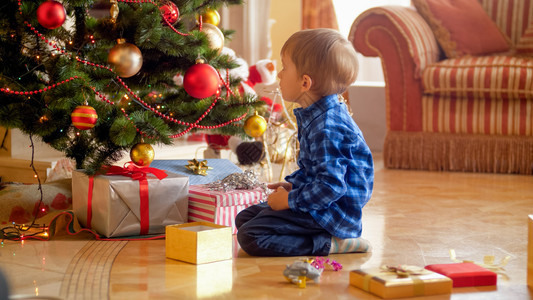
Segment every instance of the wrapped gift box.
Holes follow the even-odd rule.
[[[365,269],[355,270],[350,272],[350,284],[378,296],[382,298],[399,298],[419,296],[425,296],[441,294],[449,294],[452,290],[452,280],[445,276],[422,268],[418,268],[418,272],[412,275],[406,275],[395,272],[384,270],[381,268]]]
[[[527,285],[531,288],[533,289],[533,215],[529,215],[528,218],[528,256],[527,277]]]
[[[146,234],[164,234],[166,225],[182,223],[187,222],[188,206],[188,177],[168,172],[167,177],[161,180],[148,174],[146,179],[148,191],[148,209],[141,209],[140,181],[126,176],[116,175],[99,175],[93,177],[91,201],[89,203],[90,188],[90,178],[81,171],[74,171],[72,175],[72,196],[74,213],[82,226],[92,229],[104,237],[135,236]],[[145,232],[142,233],[141,226]]]
[[[195,264],[201,264],[230,259],[232,258],[232,239],[231,228],[207,222],[191,222],[191,223],[171,225],[166,226],[166,257]]]
[[[217,224],[231,227],[234,235],[237,231],[235,224],[235,218],[238,213],[249,206],[256,204],[262,201],[263,194],[263,190],[260,188],[249,190],[234,190],[226,192],[211,190],[205,185],[191,185],[189,189],[189,205],[188,209],[189,213],[188,222],[205,221]]]
[[[424,268],[446,276],[453,280],[453,287],[487,286],[493,285],[497,285],[497,274],[473,263],[466,262],[464,263],[436,264],[429,265]]]
[[[213,168],[208,170],[206,176],[196,174],[185,167],[189,164],[188,160],[155,160],[149,165],[152,167],[172,172],[178,174],[184,175],[189,177],[189,184],[194,185],[205,184],[224,179],[227,176],[234,173],[242,173],[243,170],[227,159],[207,159],[207,166]],[[198,161],[204,161],[203,159]]]

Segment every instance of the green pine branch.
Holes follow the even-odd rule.
[[[90,174],[98,171],[103,164],[110,164],[117,160],[134,145],[139,142],[171,144],[173,135],[178,135],[189,128],[185,125],[168,121],[170,117],[192,124],[205,113],[213,102],[214,98],[196,99],[188,95],[182,86],[176,86],[172,78],[178,74],[182,75],[201,57],[216,69],[231,69],[238,66],[231,57],[219,54],[216,49],[210,49],[205,34],[198,31],[195,24],[197,16],[209,9],[218,9],[225,5],[240,5],[243,1],[231,0],[173,0],[180,10],[180,21],[173,27],[186,35],[179,35],[163,23],[159,8],[149,3],[140,4],[119,2],[119,14],[115,23],[107,17],[96,19],[91,16],[91,8],[107,3],[88,0],[66,0],[62,1],[72,26],[50,30],[42,27],[37,21],[36,10],[42,2],[23,0],[19,11],[18,0],[4,0],[0,5],[0,87],[14,91],[28,92],[48,89],[30,95],[18,95],[6,92],[0,93],[0,126],[11,128],[20,128],[23,132],[37,136],[54,148],[64,152],[66,156],[76,161],[77,168],[83,168]],[[120,83],[115,73],[92,65],[109,66],[107,60],[109,51],[120,37],[140,48],[143,56],[143,66],[137,75],[121,79],[144,102],[158,109],[167,118],[157,115],[132,96]],[[226,86],[220,90],[222,96],[210,112],[197,124],[203,126],[217,126],[244,115],[249,116],[264,104],[253,97],[235,94],[226,99]],[[79,130],[73,127],[70,116],[75,107],[86,103],[93,107],[99,116],[93,130]],[[210,130],[210,133],[245,136],[242,127],[244,119],[230,125]],[[230,78],[229,86],[235,93],[239,84],[239,79]],[[28,23],[33,25],[52,45],[43,40],[28,27]],[[228,40],[235,31],[225,27],[222,31]],[[108,104],[95,94],[95,89],[112,104]],[[47,89],[52,85],[66,80],[70,82]],[[92,63],[86,64],[76,61],[75,57]],[[206,131],[205,129],[195,128],[189,132]]]

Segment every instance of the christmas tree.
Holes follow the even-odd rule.
[[[231,56],[220,54],[225,40],[234,32],[217,28],[218,9],[224,5],[240,5],[240,0],[113,0],[108,1],[74,0],[53,1],[17,0],[3,0],[0,6],[0,126],[20,129],[31,136],[35,136],[76,161],[76,167],[92,174],[106,164],[111,164],[133,148],[158,143],[171,144],[173,139],[198,131],[229,135],[243,135],[243,123],[262,103],[253,97],[240,95],[236,91],[240,78],[230,78],[228,70],[238,66]],[[101,4],[107,5],[109,14],[95,19],[91,12]]]

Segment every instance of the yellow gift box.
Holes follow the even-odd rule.
[[[452,280],[445,276],[422,268],[410,266],[401,266],[399,267],[388,267],[354,270],[350,272],[350,284],[363,290],[369,292],[382,298],[398,298],[420,296],[425,296],[451,293],[452,289]]]
[[[529,215],[528,226],[527,250],[527,284],[529,287],[533,289],[533,215]]]
[[[179,224],[166,226],[166,257],[195,264],[201,264],[230,259],[232,258],[232,232],[230,227],[215,224],[208,222],[190,222],[192,223]]]

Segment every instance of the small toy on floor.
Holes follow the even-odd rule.
[[[308,259],[301,261],[297,261],[290,265],[287,265],[285,271],[284,269],[283,274],[288,281],[296,285],[301,288],[305,288],[308,279],[312,280],[316,283],[320,283],[320,277],[322,273],[325,268],[326,264],[330,264],[333,268],[334,271],[338,271],[342,269],[342,265],[334,260],[326,259],[322,257],[315,257],[315,259]]]
[[[305,288],[307,279],[313,280],[314,282],[319,283],[320,277],[322,270],[320,270],[311,265],[311,263],[307,260],[305,261],[297,261],[292,264],[287,266],[283,273],[287,280],[301,288]]]

